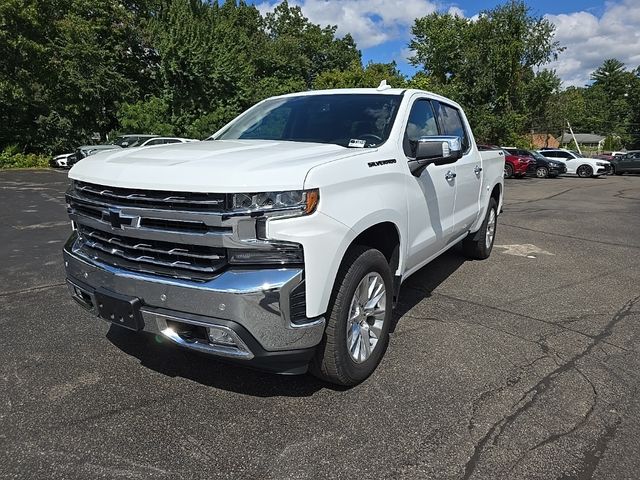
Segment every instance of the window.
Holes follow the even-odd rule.
[[[550,151],[547,156],[552,157],[568,159],[572,159],[574,158],[569,152],[559,151]]]
[[[419,99],[413,105],[409,117],[405,134],[404,143],[403,147],[406,155],[411,158],[415,158],[418,141],[421,137],[436,136],[439,134],[434,112],[431,102],[426,99]]]
[[[165,139],[164,142],[164,144],[169,144],[180,143],[180,141],[176,139]]]
[[[165,142],[161,139],[156,139],[158,140],[151,140],[147,142],[145,146],[159,145],[164,143]]]
[[[455,108],[446,104],[439,103],[438,114],[438,118],[443,135],[459,136],[461,140],[463,152],[465,152],[469,149],[470,143],[459,111]]]
[[[276,140],[335,144],[345,147],[372,147],[380,145],[387,140],[399,106],[403,96],[384,94],[314,94],[270,99],[254,107],[236,121],[232,122],[215,140],[245,139]]]

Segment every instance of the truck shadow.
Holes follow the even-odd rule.
[[[138,359],[142,366],[169,377],[181,377],[206,386],[258,397],[284,396],[297,397],[306,397],[324,388],[330,388],[340,391],[340,388],[320,381],[309,374],[293,376],[278,375],[228,363],[200,354],[182,349],[160,336],[144,333],[137,334],[118,327],[111,326],[105,337],[115,346],[127,354]]]
[[[401,320],[403,316],[407,313],[423,300],[430,297],[432,292],[450,276],[462,266],[468,259],[462,255],[459,246],[455,246],[412,275],[402,286],[400,290],[399,300],[394,311],[393,319],[390,330],[393,334],[397,325]]]
[[[182,377],[206,386],[259,397],[285,396],[296,397],[305,397],[326,388],[341,392],[348,389],[323,382],[310,375],[286,376],[255,370],[222,361],[182,349],[160,336],[144,333],[137,334],[121,328],[112,326],[106,336],[111,343],[125,353],[138,359],[142,366],[169,377]],[[392,319],[391,332],[395,329],[402,316],[423,300],[462,265],[466,261],[457,248],[453,248],[414,274],[402,287],[399,300]]]

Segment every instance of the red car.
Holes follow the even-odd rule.
[[[510,178],[514,177],[521,178],[525,176],[530,164],[535,162],[535,160],[529,157],[517,155],[514,155],[508,152],[501,147],[490,145],[478,145],[478,150],[500,150],[504,152],[505,157],[504,178]]]
[[[505,151],[505,178],[510,178],[514,176],[518,178],[524,177],[526,174],[528,169],[536,163],[535,159],[527,155],[514,154],[513,151],[518,149],[504,147],[500,147]]]

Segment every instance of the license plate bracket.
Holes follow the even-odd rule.
[[[136,297],[129,297],[100,289],[95,291],[96,306],[98,314],[102,319],[109,321],[116,325],[135,331],[140,331],[143,325],[142,316],[140,310],[142,303],[140,299]]]

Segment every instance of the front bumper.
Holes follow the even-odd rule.
[[[144,331],[161,335],[186,348],[267,368],[294,373],[302,365],[293,365],[301,362],[305,367],[322,338],[325,324],[325,318],[290,318],[290,302],[293,291],[305,281],[303,268],[229,269],[210,281],[202,282],[189,281],[130,271],[97,262],[84,256],[73,248],[76,237],[74,233],[65,246],[63,253],[67,278],[73,298],[97,315],[93,295],[97,289],[140,299]],[[177,329],[167,331],[167,322],[176,325],[199,327],[216,326],[232,330],[244,345],[239,352],[230,351],[227,347],[195,341],[175,335]],[[244,346],[249,353],[241,355]],[[279,367],[270,368],[274,361]]]
[[[596,174],[599,175],[611,175],[614,173],[613,169],[610,164],[609,165],[603,166],[597,166],[597,170]]]

